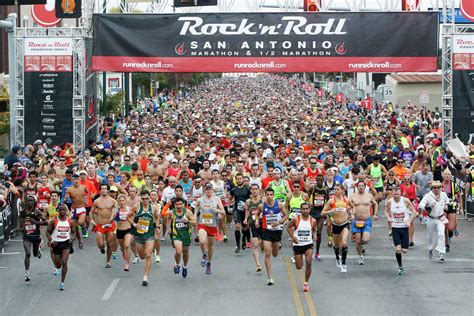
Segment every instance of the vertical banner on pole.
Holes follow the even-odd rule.
[[[96,140],[98,132],[97,109],[97,80],[96,73],[92,72],[91,66],[92,60],[92,38],[86,38],[85,42],[86,54],[86,106],[85,129],[86,137],[85,135],[86,147],[91,140]]]
[[[72,47],[72,38],[27,38],[25,42],[25,55],[24,59],[25,71],[24,77],[25,97],[25,143],[29,144],[39,139],[50,145],[56,145],[73,142],[72,115],[73,86]]]

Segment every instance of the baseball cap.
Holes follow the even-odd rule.
[[[440,145],[440,141],[437,139],[435,139],[432,141],[433,145],[438,146]]]
[[[177,159],[173,159],[172,158],[171,163],[178,163],[178,160]]]
[[[109,191],[118,192],[118,188],[115,186],[111,186],[109,190]]]
[[[208,182],[208,184],[207,182],[205,186],[206,190],[208,188],[213,188],[212,184]]]
[[[213,153],[211,153],[208,158],[209,161],[212,161],[216,159],[218,157]]]
[[[183,144],[185,142],[181,139],[180,139],[176,142],[179,144]]]
[[[21,148],[17,145],[16,145],[12,147],[12,152],[14,153],[18,153],[16,152],[20,151]]]
[[[201,149],[200,147],[196,147],[195,149],[196,153],[198,150],[200,153]]]

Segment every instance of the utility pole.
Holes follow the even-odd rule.
[[[107,107],[107,97],[106,86],[107,84],[106,71],[103,71],[102,76],[102,106],[105,110]],[[103,4],[102,13],[105,14],[106,14],[107,2],[107,0],[104,0]]]

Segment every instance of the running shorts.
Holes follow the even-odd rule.
[[[262,240],[266,241],[275,242],[280,242],[282,237],[282,231],[280,230],[276,230],[274,231],[266,229],[263,229],[262,232]]]
[[[217,232],[217,227],[212,227],[200,224],[198,224],[198,233],[200,229],[206,231],[208,236],[210,237],[214,237],[216,236],[218,231]]]
[[[114,233],[116,227],[115,222],[113,222],[109,224],[97,224],[93,229],[94,232],[104,234],[110,233]]]
[[[408,227],[404,228],[392,228],[392,238],[395,246],[402,245],[400,246],[404,249],[408,249],[409,245],[409,231]]]

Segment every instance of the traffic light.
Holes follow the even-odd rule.
[[[321,1],[323,0],[304,0],[304,11],[309,12],[316,12],[320,10],[321,6]]]
[[[81,1],[83,0],[56,0],[55,4],[56,16],[58,18],[77,18],[81,17],[82,12],[81,11]]]
[[[42,4],[46,4],[47,2],[47,0],[0,0],[0,6],[15,5],[29,5]]]
[[[210,6],[217,5],[217,1],[219,0],[174,0],[174,7],[176,8],[183,7],[202,6]]]
[[[419,4],[420,0],[402,0],[402,11],[412,11],[417,10],[418,7],[419,9]]]

